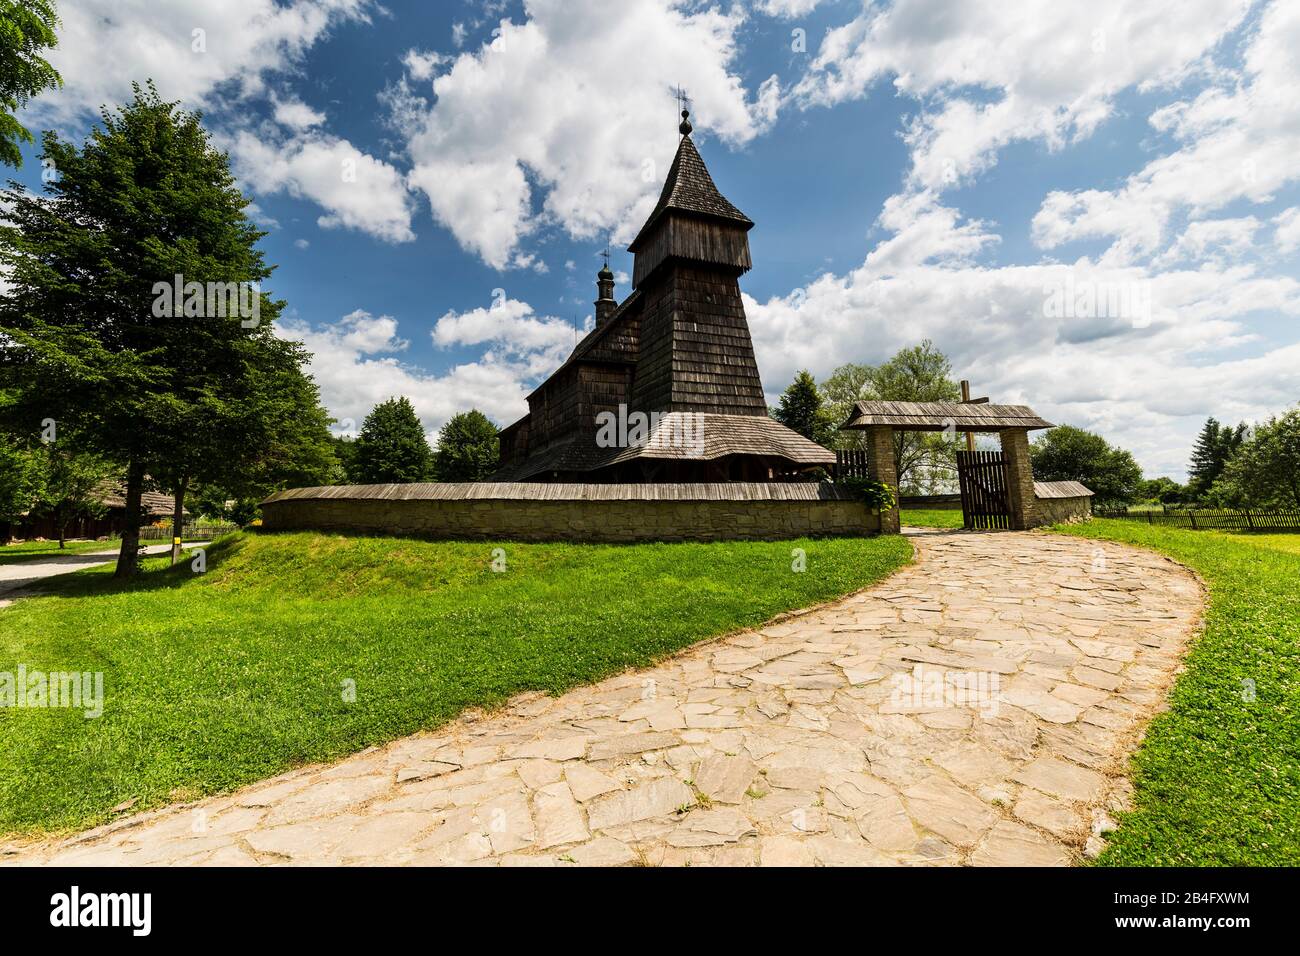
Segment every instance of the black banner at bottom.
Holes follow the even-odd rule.
[[[1051,930],[1060,941],[1105,938],[1182,939],[1194,933],[1230,946],[1244,932],[1260,928],[1283,929],[1281,910],[1292,871],[1259,869],[1063,870],[814,869],[808,870],[625,869],[604,871],[584,869],[86,869],[0,868],[0,913],[8,944],[31,937],[79,935],[130,943],[317,941],[330,945],[431,931],[485,934],[484,942],[555,939],[553,933],[622,931],[615,939],[654,938],[667,927],[687,928],[695,946],[701,933],[796,931],[806,936],[893,928],[917,936],[968,941],[983,928],[1005,937],[1006,929]]]

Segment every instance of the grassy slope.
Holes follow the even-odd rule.
[[[121,544],[115,539],[107,542],[79,540],[66,542],[66,548],[60,551],[57,541],[34,542],[25,542],[7,545],[0,545],[0,566],[62,555],[77,554],[98,551],[112,551]]]
[[[1203,634],[1193,646],[1171,697],[1169,712],[1157,716],[1134,760],[1135,808],[1123,821],[1100,862],[1116,865],[1300,865],[1300,552],[1296,538],[1281,535],[1253,536],[1204,531],[1153,528],[1132,522],[1097,520],[1088,524],[1060,527],[1061,532],[1154,548],[1198,571],[1208,585],[1210,601]],[[1242,694],[1246,681],[1254,681],[1254,701]]]
[[[504,543],[508,571],[489,571],[492,545],[303,534],[230,536],[208,550],[208,572],[196,576],[185,562],[169,572],[155,559],[143,581],[126,587],[111,580],[111,569],[87,571],[50,584],[50,593],[0,610],[0,668],[104,671],[106,710],[97,721],[67,710],[0,710],[0,832],[75,828],[103,821],[117,803],[138,797],[137,809],[235,787],[307,762],[329,759],[451,719],[468,706],[493,706],[524,690],[560,691],[666,655],[705,637],[760,623],[780,611],[814,604],[867,585],[911,559],[911,544],[900,537],[779,542],[618,546]],[[793,548],[806,550],[807,571],[791,571]],[[344,680],[356,681],[356,702],[343,700]]]

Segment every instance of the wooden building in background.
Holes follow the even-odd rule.
[[[720,194],[691,138],[687,111],[683,111],[679,146],[656,206],[628,250],[634,254],[633,291],[619,304],[614,295],[615,278],[607,265],[598,273],[594,328],[577,344],[569,359],[528,397],[530,413],[501,431],[501,465],[492,481],[693,482],[790,480],[835,462],[835,454],[769,418],[739,287],[739,277],[752,268],[747,235],[754,223]]]

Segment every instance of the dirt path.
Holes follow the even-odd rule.
[[[3,862],[77,864],[472,864],[833,865],[1064,864],[1074,861],[1127,797],[1124,764],[1151,714],[1162,702],[1202,609],[1202,591],[1190,571],[1153,553],[1046,533],[913,533],[919,561],[876,587],[822,609],[691,649],[650,670],[627,674],[555,698],[520,698],[503,713],[453,724],[324,766],[303,768],[234,793],[127,819],[68,841],[10,849]]]

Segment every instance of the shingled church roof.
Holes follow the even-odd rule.
[[[637,236],[629,246],[629,251],[635,252],[639,244],[663,214],[670,210],[731,221],[741,224],[747,229],[755,224],[719,192],[690,136],[687,132],[682,137],[658,202]]]

